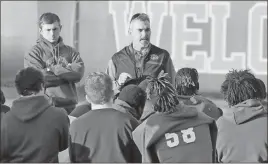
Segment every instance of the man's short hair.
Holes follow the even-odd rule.
[[[248,71],[250,70],[233,70],[228,73],[227,73],[225,81],[222,83],[221,88],[221,93],[223,93],[224,97],[224,99],[228,102],[229,106],[233,106],[242,102],[249,99],[260,99],[262,95],[260,84],[253,74]]]
[[[130,23],[135,20],[139,20],[145,22],[145,21],[149,21],[150,23],[150,19],[148,15],[144,13],[137,13],[133,15],[130,21]]]
[[[60,25],[60,18],[58,17],[59,16],[53,13],[48,12],[43,14],[42,14],[39,19],[39,28],[42,28],[42,25],[45,24],[52,24],[56,22],[59,22]]]
[[[199,89],[199,85],[198,78],[199,78],[197,70],[194,68],[183,68],[179,70],[178,70],[176,74],[175,81],[175,87],[178,94],[179,95],[189,95],[189,96],[197,94],[197,92]]]
[[[104,104],[108,102],[112,99],[113,95],[113,84],[111,78],[106,73],[100,72],[93,72],[88,75],[85,80],[85,91],[90,101],[95,104]]]
[[[15,84],[18,94],[25,96],[31,95],[31,94],[40,92],[42,89],[44,82],[44,77],[41,71],[38,70],[32,67],[26,67],[28,68],[21,69],[16,75],[15,80]]]

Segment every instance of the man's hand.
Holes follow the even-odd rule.
[[[129,74],[124,72],[122,73],[121,73],[119,77],[118,82],[119,85],[123,85],[128,78],[132,78],[133,77]]]

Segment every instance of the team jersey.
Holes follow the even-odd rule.
[[[215,123],[213,119],[191,107],[177,107],[177,111],[170,114],[160,113],[156,113],[152,115],[139,126],[136,129],[133,133],[133,137],[136,144],[141,152],[142,156],[142,162],[158,162],[163,163],[170,162],[174,163],[181,162],[213,162],[215,158],[215,145],[217,130]]]

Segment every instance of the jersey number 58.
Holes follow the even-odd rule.
[[[195,141],[196,139],[195,132],[193,131],[193,127],[192,127],[190,128],[189,128],[185,130],[181,130],[182,136],[182,138],[185,143],[191,143]],[[179,143],[180,143],[178,134],[174,133],[167,133],[166,132],[165,137],[167,141],[167,146],[171,148],[179,145]]]

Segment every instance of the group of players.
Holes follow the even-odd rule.
[[[68,150],[67,162],[137,163],[146,162],[152,163],[207,162],[268,162],[267,123],[267,105],[265,84],[248,70],[230,70],[220,88],[224,98],[228,105],[222,110],[211,101],[199,94],[198,71],[194,68],[181,68],[176,72],[168,52],[150,43],[150,19],[145,13],[134,14],[130,20],[129,33],[132,39],[132,43],[113,55],[110,61],[106,72],[97,72],[89,73],[85,78],[85,101],[77,106],[78,101],[75,83],[79,82],[84,75],[84,63],[76,49],[64,44],[60,32],[62,27],[58,16],[53,13],[44,13],[39,19],[39,28],[40,36],[36,44],[24,57],[24,68],[19,71],[15,78],[15,86],[20,97],[13,101],[11,107],[5,106],[5,97],[1,90],[1,151],[0,162],[59,162],[59,153]]]

